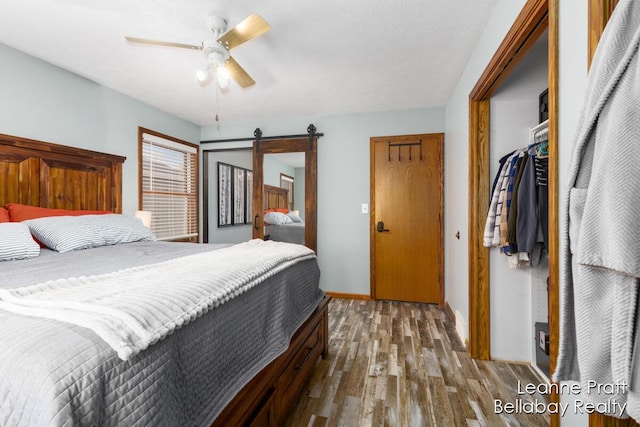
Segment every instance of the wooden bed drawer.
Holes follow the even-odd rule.
[[[287,413],[298,400],[298,395],[311,375],[319,356],[326,356],[328,349],[328,305],[330,298],[326,296],[304,325],[299,328],[292,339],[288,350],[281,355],[251,380],[226,407],[212,425],[212,427],[225,427],[246,426],[257,427],[282,425],[286,422]]]
[[[272,387],[254,415],[252,416],[248,425],[250,427],[277,427],[277,421],[275,412],[276,408],[275,401],[275,389]]]
[[[278,413],[279,419],[284,420],[291,404],[297,401],[296,397],[303,388],[315,366],[316,362],[323,351],[323,347],[321,323],[318,323],[302,346],[300,348],[285,369],[279,379],[277,388],[279,408]]]

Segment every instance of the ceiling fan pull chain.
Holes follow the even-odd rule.
[[[215,119],[218,131],[220,130],[220,126],[219,113],[220,108],[219,97],[220,89],[217,84],[215,89],[216,97],[216,112]]]

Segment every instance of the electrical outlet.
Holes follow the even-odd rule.
[[[361,208],[361,212],[362,214],[366,214],[369,213],[369,208],[368,203],[362,203]]]

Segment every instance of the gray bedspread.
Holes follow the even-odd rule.
[[[304,260],[273,276],[244,294],[216,308],[125,362],[91,330],[57,321],[0,312],[0,426],[46,426],[149,425],[170,426],[185,425],[208,426],[233,397],[255,374],[286,349],[293,333],[313,311],[322,297],[322,291],[318,288],[319,272],[316,260]],[[41,256],[30,260],[3,262],[0,266],[0,287],[11,288],[39,283],[46,280],[90,274],[99,274],[223,247],[219,245],[178,244],[162,242],[141,242],[62,254],[43,250]]]

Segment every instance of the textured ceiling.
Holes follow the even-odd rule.
[[[495,0],[273,0],[267,1],[233,0],[6,0],[0,3],[0,42],[39,58],[199,125],[212,125],[217,111],[223,121],[258,120],[287,116],[321,116],[362,112],[401,110],[445,105],[492,10]],[[134,45],[125,41],[124,35],[199,45],[204,40],[213,38],[205,24],[205,17],[213,12],[225,16],[232,27],[252,12],[257,12],[271,24],[272,31],[233,50],[232,55],[256,81],[256,86],[243,90],[234,82],[218,96],[213,83],[202,87],[195,78],[195,70],[207,66],[203,52],[164,47]]]

